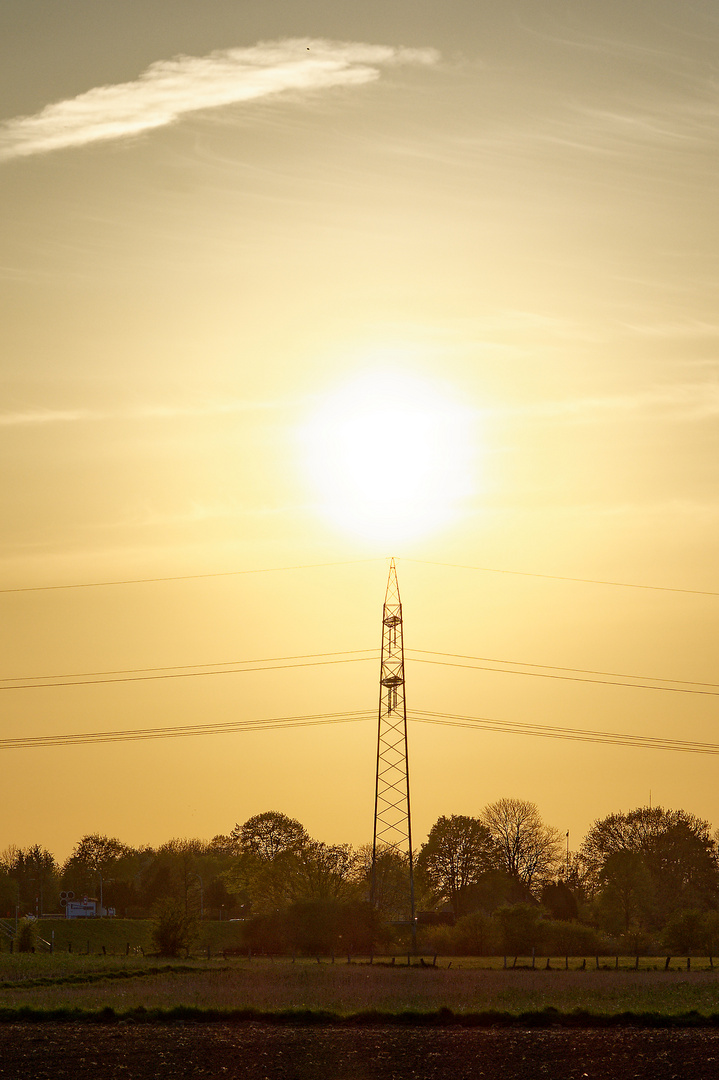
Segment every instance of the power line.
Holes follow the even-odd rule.
[[[581,583],[667,592],[697,595],[719,596],[719,591],[679,588],[610,580],[582,578],[559,575],[554,575],[531,572],[450,563],[428,560],[407,558],[401,561],[413,562],[420,564],[478,571],[490,573]]]
[[[607,676],[622,679],[639,679],[649,682],[669,682],[680,685],[689,686],[708,686],[719,689],[719,684],[706,681],[689,680],[613,672],[591,669],[580,669],[558,665],[551,665],[504,659],[491,658],[462,654],[447,653],[434,650],[411,649],[407,651],[430,655],[452,657],[458,659],[471,660],[497,664],[509,664],[521,667],[530,667],[556,671],[570,671],[575,673]]]
[[[355,710],[330,713],[266,718],[204,724],[104,731],[0,739],[0,750],[49,748],[128,741],[136,741],[274,730],[354,722],[376,718],[373,710]],[[499,734],[512,734],[640,748],[715,755],[719,754],[719,744],[545,725],[423,710],[412,710],[407,717],[414,722],[493,732]]]
[[[384,561],[380,558],[327,562],[316,564],[302,564],[280,567],[262,568],[211,573],[151,577],[139,579],[129,579],[49,585],[0,589],[0,594],[34,592],[140,584],[205,579],[263,573],[269,573],[298,570],[362,564]]]
[[[31,676],[3,677],[0,682],[13,685],[0,685],[0,691],[143,681],[276,670],[373,660],[377,658],[377,649],[355,649],[329,652],[243,660],[230,660],[204,664],[172,665],[144,668]],[[435,650],[413,649],[409,652],[425,654],[409,658],[417,662],[474,670],[530,676],[603,685],[610,685],[712,696],[719,696],[719,684],[706,682],[648,677],[631,674],[536,664],[528,662],[440,652]],[[484,661],[476,664],[455,664],[448,661],[424,659],[424,656],[454,657],[461,660]],[[540,671],[525,671],[495,666],[499,664],[506,664],[544,669]],[[583,678],[583,674],[609,676],[599,679]],[[676,686],[657,686],[653,682],[676,683]],[[560,675],[557,671],[568,671],[576,674]],[[646,679],[642,682],[619,681]],[[350,654],[364,653],[369,655],[358,656]],[[701,689],[697,687],[712,687],[715,689]],[[246,665],[262,665],[253,668]]]
[[[719,755],[719,744],[617,733],[531,724],[525,722],[500,720],[484,717],[470,717],[465,715],[434,712],[422,710],[412,710],[410,718],[416,722],[488,731],[505,734],[517,734],[545,738],[556,738],[568,740],[651,749],[671,750],[675,752],[696,753]]]
[[[334,713],[279,717],[197,725],[185,725],[140,729],[126,729],[113,731],[81,733],[28,737],[8,738],[0,740],[0,750],[17,749],[33,749],[126,741],[139,741],[207,735],[230,734],[249,731],[285,729],[292,727],[301,727],[361,721],[375,716],[373,712],[359,710]]]
[[[655,690],[657,691],[709,696],[719,696],[719,690],[690,689],[686,687],[657,686],[650,683],[626,682],[613,679],[600,679],[554,674],[544,671],[522,671],[483,665],[452,663],[448,661],[432,660],[414,656],[413,662],[471,670],[478,670],[527,676],[564,681],[570,681],[596,685],[607,685]]]
[[[381,557],[355,560],[332,561],[315,564],[304,564],[210,573],[164,576],[155,576],[137,579],[125,579],[36,586],[28,586],[0,589],[0,594],[6,594],[63,590],[208,579],[234,576],[375,563],[387,561]],[[447,568],[465,569],[482,572],[597,585],[694,595],[719,596],[719,591],[653,585],[641,583],[576,577],[515,570],[501,568],[449,563],[433,560],[416,559],[407,557],[401,561]]]
[[[0,691],[27,689],[53,688],[86,685],[95,685],[201,677],[229,674],[236,674],[263,671],[273,671],[368,661],[374,657],[357,657],[339,660],[327,660],[298,663],[275,664],[266,666],[226,668],[214,671],[185,671],[163,674],[72,680],[56,682],[36,682],[0,687]]]
[[[117,675],[131,675],[156,672],[186,671],[192,669],[225,667],[231,665],[278,662],[283,661],[343,656],[348,654],[363,653],[372,653],[378,656],[377,649],[353,649],[311,654],[299,654],[281,657],[263,658],[256,658],[245,660],[224,660],[219,662],[182,665],[165,665],[147,668],[123,669],[89,672],[79,672],[29,676],[1,677],[0,682],[31,682],[50,679],[79,679]]]

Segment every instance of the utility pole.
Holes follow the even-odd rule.
[[[392,558],[383,609],[375,799],[372,865],[371,902],[375,906],[377,890],[377,863],[383,852],[394,853],[408,860],[407,904],[413,953],[416,949],[416,931],[410,799],[402,609],[395,563]]]

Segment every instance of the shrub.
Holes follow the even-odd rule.
[[[542,930],[540,924],[542,913],[538,905],[533,905],[526,902],[512,905],[506,905],[496,910],[496,917],[501,927],[503,950],[508,954],[527,954],[534,948],[540,945]]]
[[[548,955],[588,956],[606,954],[609,948],[609,944],[605,937],[595,928],[575,921],[571,922],[560,920],[547,920],[541,923],[543,947]]]
[[[670,918],[664,930],[663,937],[668,948],[682,954],[688,954],[695,950],[702,950],[707,939],[707,922],[705,914],[696,909],[686,909],[677,912]]]
[[[19,923],[16,941],[19,952],[34,952],[37,938],[37,928],[34,920],[24,919]]]
[[[184,907],[180,902],[168,898],[158,902],[154,910],[154,915],[152,931],[152,940],[160,955],[166,957],[176,957],[181,950],[188,951],[197,934],[198,929],[196,921],[193,917],[186,914]]]

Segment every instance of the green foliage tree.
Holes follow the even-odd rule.
[[[561,839],[558,830],[544,823],[535,804],[525,800],[504,798],[485,807],[480,816],[500,854],[503,866],[508,874],[522,883],[529,893],[539,892],[543,884],[555,877],[562,860]]]
[[[498,852],[487,827],[479,819],[461,815],[441,816],[430,830],[427,842],[422,847],[417,859],[417,875],[428,884],[438,899],[449,903],[456,917],[465,913],[467,890],[477,883],[482,874],[497,867],[499,860]]]
[[[296,898],[320,901],[345,901],[355,898],[359,891],[357,871],[358,867],[358,858],[350,844],[328,845],[321,842],[308,841],[297,854],[297,872],[294,876],[294,889]]]
[[[641,807],[627,813],[612,814],[603,819],[595,821],[584,840],[579,853],[585,867],[585,881],[590,895],[595,895],[606,886],[605,865],[612,856],[620,852],[629,852],[641,856],[651,881],[653,893],[651,908],[647,913],[647,920],[655,929],[663,926],[674,912],[690,908],[713,909],[719,902],[719,871],[716,848],[708,823],[684,811],[666,810],[660,807]]]
[[[387,845],[377,844],[373,869],[373,844],[365,844],[358,849],[356,870],[359,894],[365,900],[373,899],[374,908],[380,920],[387,922],[406,918],[409,905],[409,859],[407,854]],[[416,874],[415,879],[415,893],[416,907],[433,904],[432,895],[425,895],[421,874]]]
[[[644,858],[639,852],[625,851],[614,851],[606,860],[600,875],[600,892],[595,905],[601,926],[613,933],[627,933],[633,926],[646,928],[650,918],[653,900],[653,889],[651,877]]]
[[[707,943],[707,922],[705,913],[696,909],[686,909],[673,913],[664,929],[663,935],[665,943],[669,949],[682,955],[688,955],[695,951],[704,951]]]

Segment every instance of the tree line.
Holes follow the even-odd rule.
[[[535,949],[552,954],[637,953],[664,949],[678,953],[719,952],[719,846],[709,823],[682,810],[642,807],[596,820],[576,851],[568,852],[565,836],[544,822],[534,802],[505,798],[486,806],[477,816],[440,816],[413,858],[418,933],[423,947],[445,953],[522,953]],[[81,837],[62,866],[42,845],[6,849],[0,856],[0,918],[61,913],[61,893],[95,898],[121,918],[149,918],[168,903],[185,919],[235,919],[243,946],[264,952],[364,952],[406,941],[409,905],[407,857],[390,848],[379,849],[373,870],[371,845],[327,844],[312,838],[300,822],[278,811],[266,811],[209,840],[173,839],[157,848],[128,846],[117,838],[96,834]]]

